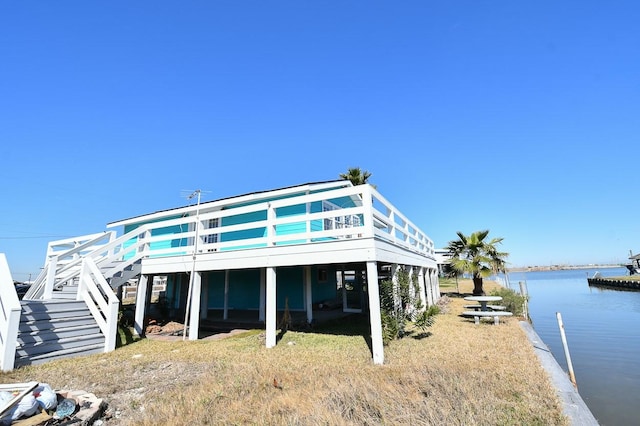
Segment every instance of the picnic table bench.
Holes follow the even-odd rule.
[[[476,310],[472,311],[465,311],[461,314],[464,316],[474,316],[475,324],[478,325],[481,317],[485,318],[486,317],[494,319],[494,324],[497,325],[499,324],[499,317],[505,317],[514,315],[510,312],[500,311],[489,311]]]
[[[506,310],[506,307],[501,305],[488,305],[487,303],[486,308],[495,311],[502,311]],[[473,305],[464,305],[464,309],[469,309],[482,310],[483,306],[479,304],[475,304]]]

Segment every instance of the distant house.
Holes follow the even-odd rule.
[[[420,296],[426,307],[439,299],[438,270],[433,241],[370,185],[353,186],[348,180],[313,183],[247,194],[150,213],[109,223],[108,229],[122,229],[120,237],[115,231],[50,243],[43,275],[35,282],[26,299],[36,300],[50,298],[65,284],[79,283],[78,298],[102,311],[107,310],[110,302],[100,302],[107,282],[114,290],[133,278],[138,279],[135,325],[137,333],[143,334],[150,286],[156,276],[166,277],[165,301],[171,309],[184,312],[188,318],[189,339],[197,339],[201,321],[207,318],[212,311],[222,311],[225,319],[230,312],[244,312],[265,323],[267,348],[276,345],[278,311],[286,308],[304,313],[308,322],[314,321],[314,308],[327,304],[340,307],[344,312],[366,312],[370,318],[373,359],[376,364],[384,361],[378,284],[382,276],[394,278],[398,268],[403,268],[417,277]],[[111,333],[109,326],[103,325],[103,333]],[[113,349],[111,342],[106,344],[105,350]]]
[[[437,264],[439,276],[443,276],[445,272],[445,268],[451,263],[451,252],[447,249],[435,249],[434,251],[435,259]]]

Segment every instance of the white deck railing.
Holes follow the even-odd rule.
[[[105,353],[114,350],[116,343],[117,323],[119,300],[94,262],[91,257],[87,257],[82,261],[77,300],[84,300],[105,337]]]
[[[0,352],[0,369],[3,371],[9,371],[13,369],[14,365],[18,331],[20,319],[21,307],[10,271],[4,254],[0,252]]]
[[[193,215],[147,224],[137,228],[138,234],[145,234],[145,247],[139,250],[152,257],[192,254],[196,250],[200,253],[246,249],[291,244],[309,244],[332,240],[364,238],[378,238],[433,259],[434,255],[434,244],[425,234],[379,193],[368,184],[248,205],[224,210],[196,212],[194,207]],[[352,199],[349,205],[339,206],[332,204],[335,209],[310,213],[285,215],[278,213],[290,208],[348,198]],[[228,224],[233,217],[243,216],[248,217],[261,217],[251,222]],[[129,244],[140,245],[139,241],[128,240]],[[206,227],[210,223],[216,223],[216,227]],[[175,231],[161,233],[171,227]],[[198,245],[194,244],[197,235]]]
[[[78,279],[83,258],[90,257],[108,279],[143,258],[194,254],[196,250],[200,253],[226,251],[295,244],[310,244],[345,239],[378,238],[432,259],[435,257],[433,242],[414,224],[370,185],[360,185],[252,204],[223,210],[207,211],[206,204],[201,210],[193,206],[193,211],[183,217],[159,221],[143,225],[115,239],[113,231],[49,243],[48,263],[25,298],[50,298],[54,286]],[[310,205],[320,202],[332,206],[330,210],[310,213]],[[288,213],[297,209],[306,213]],[[336,200],[343,200],[343,205],[336,204]],[[68,250],[54,250],[66,246]],[[214,222],[216,227],[207,227]]]

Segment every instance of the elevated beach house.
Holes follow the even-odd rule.
[[[134,278],[138,281],[135,315],[135,332],[143,335],[151,284],[156,276],[166,277],[165,303],[167,308],[184,312],[189,340],[198,339],[201,323],[215,310],[226,320],[231,312],[241,312],[265,324],[267,348],[276,345],[279,313],[286,309],[301,314],[311,324],[319,307],[329,305],[346,312],[364,312],[370,320],[373,362],[379,364],[384,362],[379,294],[379,279],[393,279],[400,267],[417,278],[418,292],[426,307],[435,303],[439,297],[438,274],[433,241],[370,185],[353,186],[349,181],[339,180],[306,184],[206,202],[193,202],[189,205],[116,221],[107,225],[108,231],[49,243],[44,269],[21,302],[17,299],[5,257],[0,255],[0,342],[3,346],[2,369],[80,354],[109,351],[115,349],[118,309],[117,289]]]

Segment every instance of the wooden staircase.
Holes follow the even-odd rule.
[[[105,348],[105,337],[95,319],[84,301],[55,299],[51,300],[30,300],[21,302],[22,309],[18,334],[18,341],[16,349],[15,366],[19,366],[44,363],[50,360],[104,352]]]

